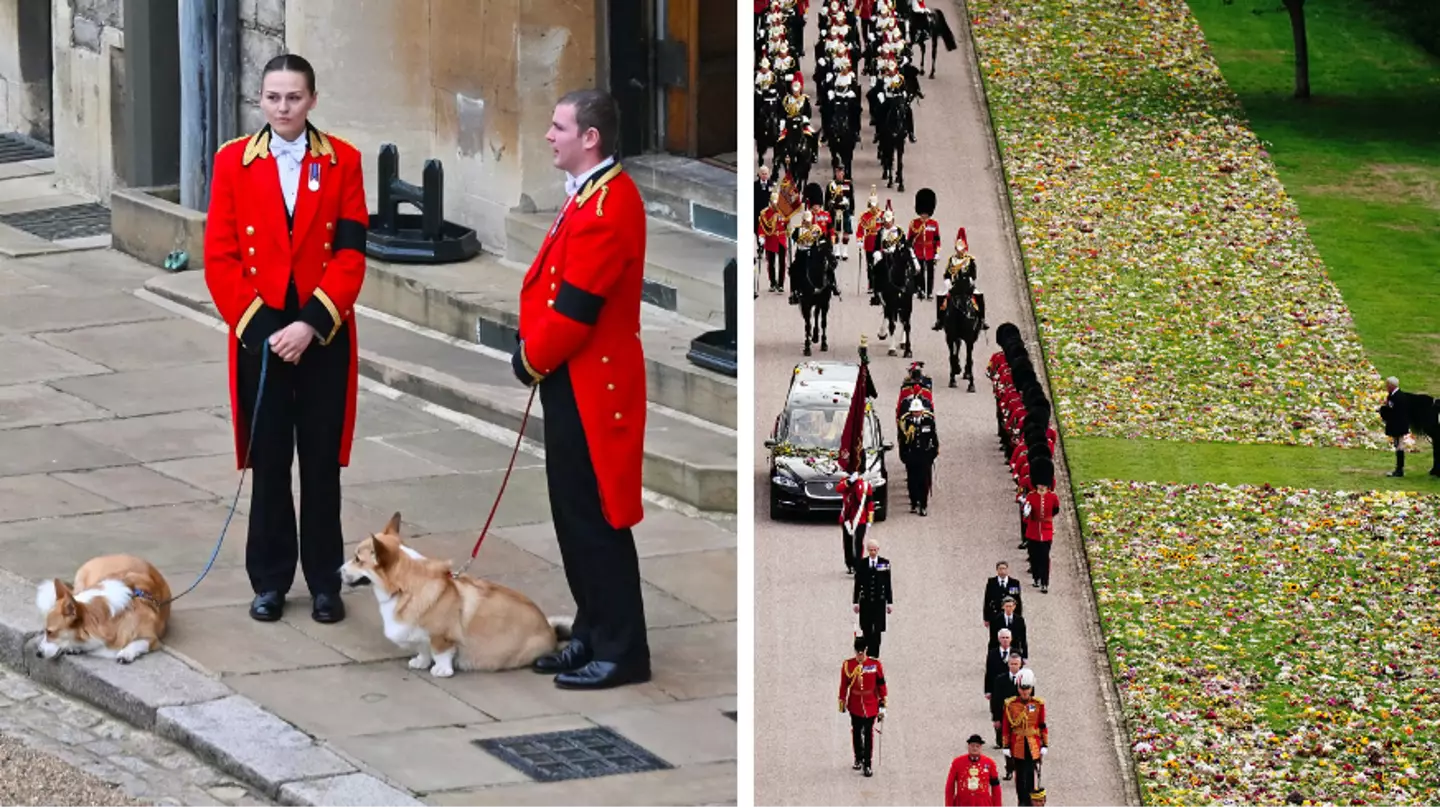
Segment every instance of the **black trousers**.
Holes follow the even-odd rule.
[[[935,259],[921,259],[919,262],[924,279],[924,291],[927,296],[933,295],[933,291],[937,260]]]
[[[1033,806],[1031,797],[1035,784],[1035,771],[1037,760],[1030,759],[1028,749],[1024,758],[1010,758],[1014,765],[1015,779],[1015,787],[1017,795],[1017,802],[1019,806]]]
[[[344,563],[339,456],[348,395],[351,330],[346,324],[325,347],[314,339],[297,364],[286,363],[271,352],[250,457],[252,492],[245,564],[253,591],[287,593],[293,585],[298,560],[311,595],[340,592],[339,568]],[[238,348],[237,373],[242,429],[248,431],[259,382],[263,351],[270,352],[268,344],[256,353]],[[292,463],[298,453],[300,484],[298,533],[291,475]],[[298,320],[299,309],[292,284],[286,312]]]
[[[873,729],[876,717],[862,717],[851,712],[852,744],[855,760],[863,765],[872,765],[873,741]]]
[[[845,562],[848,571],[857,567],[864,555],[864,540],[868,524],[862,522],[857,527],[856,531],[853,536],[842,524],[842,543],[844,548]]]
[[[928,508],[928,500],[933,472],[933,460],[927,460],[912,461],[906,464],[907,476],[907,486],[910,501],[920,508]]]
[[[1404,473],[1405,453],[1401,444],[1404,437],[1392,437],[1392,441],[1395,451],[1396,462],[1395,473]]]
[[[544,412],[547,485],[556,534],[568,583],[577,608],[572,635],[592,649],[596,660],[638,666],[648,666],[650,661],[637,552],[631,529],[614,529],[604,517],[596,475],[567,366],[563,366],[540,383],[540,399]]]
[[[867,655],[873,658],[879,658],[883,629],[885,621],[885,604],[861,604],[859,614],[861,633],[867,644]]]
[[[1043,586],[1048,587],[1050,570],[1050,557],[1052,542],[1029,540],[1027,546],[1027,550],[1029,557],[1032,576]]]

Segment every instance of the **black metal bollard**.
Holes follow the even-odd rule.
[[[395,262],[433,264],[468,260],[480,252],[480,244],[474,230],[444,220],[444,176],[441,161],[432,158],[425,162],[420,187],[399,178],[399,156],[397,146],[388,143],[381,146],[378,159],[377,213],[372,215],[367,238],[367,254],[372,258]],[[399,213],[399,207],[407,202],[421,210],[420,216]]]
[[[687,354],[687,359],[701,367],[733,377],[738,376],[737,359],[737,343],[738,321],[737,298],[738,275],[737,260],[731,257],[724,268],[723,278],[725,305],[725,329],[705,333],[692,340],[691,350]]]

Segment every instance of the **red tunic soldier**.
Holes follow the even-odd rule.
[[[1053,540],[1053,522],[1060,509],[1059,497],[1049,489],[1053,484],[1053,463],[1049,457],[1041,456],[1030,461],[1030,479],[1035,488],[1025,496],[1023,509],[1025,537],[1030,555],[1032,572],[1037,586],[1044,592],[1048,592],[1050,565],[1050,552]]]
[[[770,205],[761,212],[757,224],[757,234],[765,253],[771,292],[783,292],[785,275],[788,261],[787,228],[787,218],[780,212],[781,196],[779,190],[772,193]]]
[[[650,679],[650,661],[636,548],[631,527],[643,520],[641,481],[647,412],[645,359],[640,338],[640,308],[646,247],[646,211],[635,183],[613,157],[618,131],[618,110],[611,96],[597,89],[568,92],[557,104],[547,138],[555,152],[555,165],[566,172],[569,197],[549,231],[523,281],[520,295],[519,346],[512,357],[512,369],[523,384],[537,386],[544,413],[547,485],[553,519],[568,581],[577,609],[571,641],[564,651],[539,658],[535,670],[555,674],[558,688],[606,688]]]
[[[1031,794],[1034,789],[1035,768],[1048,752],[1048,729],[1046,723],[1045,705],[1043,699],[1034,696],[1034,674],[1027,670],[1020,672],[1019,696],[1007,699],[1002,712],[1002,741],[1015,766],[1017,799],[1020,806],[1032,806]]]
[[[936,255],[940,239],[940,229],[937,221],[932,218],[936,207],[936,195],[932,189],[922,188],[916,193],[915,206],[918,216],[911,221],[907,234],[915,258],[919,263],[924,275],[923,297],[933,296],[936,262]]]
[[[867,202],[867,208],[858,219],[856,229],[856,237],[861,243],[865,263],[867,282],[867,294],[874,294],[873,254],[877,249],[876,241],[881,228],[883,209],[879,208],[876,186],[872,185],[871,193]]]
[[[298,559],[313,600],[311,617],[322,623],[344,619],[338,570],[344,558],[341,525],[340,468],[349,464],[355,421],[357,386],[357,347],[353,309],[366,273],[365,245],[368,222],[360,153],[349,144],[312,126],[307,117],[316,100],[314,69],[300,56],[285,54],[270,61],[264,69],[261,102],[268,124],[255,134],[228,142],[216,153],[205,237],[205,279],[217,310],[229,326],[230,393],[238,464],[254,469],[245,566],[255,595],[249,614],[259,622],[281,619],[285,596],[293,584]],[[301,497],[298,531],[291,482],[292,460],[298,453]],[[253,411],[263,378],[264,389],[258,414]]]
[[[851,717],[854,770],[863,770],[866,777],[873,776],[872,763],[874,726],[877,720],[883,721],[888,692],[881,661],[867,656],[867,640],[857,636],[854,641],[855,656],[842,662],[839,690],[839,712],[849,711]]]
[[[874,520],[873,485],[857,473],[851,473],[848,477],[836,483],[835,491],[843,496],[840,520],[847,573],[852,573],[864,554],[863,547],[867,526]]]
[[[1001,780],[994,760],[982,754],[984,740],[979,734],[973,734],[967,741],[969,754],[953,759],[946,782],[944,806],[949,807],[988,806],[1002,806]]]

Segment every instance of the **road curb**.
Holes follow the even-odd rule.
[[[364,772],[343,755],[163,650],[152,653],[127,666],[95,656],[65,656],[47,661],[35,657],[36,635],[43,627],[35,602],[35,584],[0,569],[0,662],[36,681],[85,702],[190,750],[227,774],[245,782],[271,800],[291,805],[358,804],[370,806],[422,806],[413,795]]]
[[[1131,753],[1131,744],[1121,708],[1121,701],[1110,664],[1091,575],[1088,551],[1081,533],[1074,488],[1064,447],[1066,432],[1057,415],[1055,422],[1057,434],[1056,488],[1067,494],[1061,500],[1068,520],[1056,530],[1068,548],[1086,585],[1079,589],[1086,607],[1085,624],[1093,652],[1091,659],[1101,685],[1101,698],[1114,743],[1114,753],[1121,774],[1127,805],[1142,806],[1138,775]],[[1048,358],[1041,340],[1023,252],[1014,223],[1014,215],[1007,177],[990,107],[977,47],[973,34],[967,0],[953,0],[958,20],[957,38],[963,37],[975,80],[974,85],[983,113],[980,117],[986,131],[989,150],[987,172],[992,174],[1005,234],[1002,240],[1010,264],[1008,276],[1017,291],[1017,299],[1024,314],[1020,326],[1028,347],[1033,347],[1042,362],[1036,364],[1037,375],[1048,394],[1054,396],[1048,373]]]

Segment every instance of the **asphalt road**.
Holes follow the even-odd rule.
[[[914,215],[914,193],[925,185],[937,191],[943,254],[950,256],[958,226],[965,226],[989,309],[990,336],[975,347],[976,392],[947,388],[944,334],[933,331],[934,301],[916,301],[912,335],[916,355],[936,381],[935,397],[941,444],[929,517],[908,514],[903,467],[891,452],[891,517],[872,531],[894,568],[895,607],[881,650],[891,696],[873,779],[852,772],[848,717],[836,711],[840,662],[852,653],[851,584],[842,562],[839,527],[833,521],[776,523],[769,519],[768,457],[763,445],[782,406],[789,375],[802,356],[801,315],[783,296],[762,291],[756,303],[755,541],[756,545],[756,805],[932,805],[941,802],[945,774],[972,732],[993,737],[981,683],[987,638],[980,616],[983,585],[999,559],[1007,559],[1027,589],[1025,604],[1038,690],[1048,707],[1051,742],[1044,782],[1054,805],[1126,805],[1117,743],[1109,723],[1092,618],[1074,524],[1058,526],[1049,594],[1030,595],[1009,474],[994,433],[993,399],[983,369],[994,347],[994,327],[1013,320],[1032,338],[1017,252],[1002,206],[999,168],[958,5],[941,3],[960,41],[960,51],[941,52],[935,80],[921,80],[925,97],[915,109],[918,144],[907,147],[906,193],[886,189],[868,128],[855,162],[856,203],[863,209],[872,184],[878,184],[881,206],[889,196],[902,228]],[[843,301],[831,304],[828,352],[813,357],[855,361],[860,334],[869,335],[871,363],[888,440],[894,437],[893,406],[909,360],[888,356],[877,340],[879,309],[868,307],[856,246],[840,267]],[[811,13],[807,38],[812,47],[803,62],[809,91],[816,23]],[[829,156],[824,152],[811,179],[828,180]],[[1014,782],[1004,782],[1004,804],[1015,805]]]

